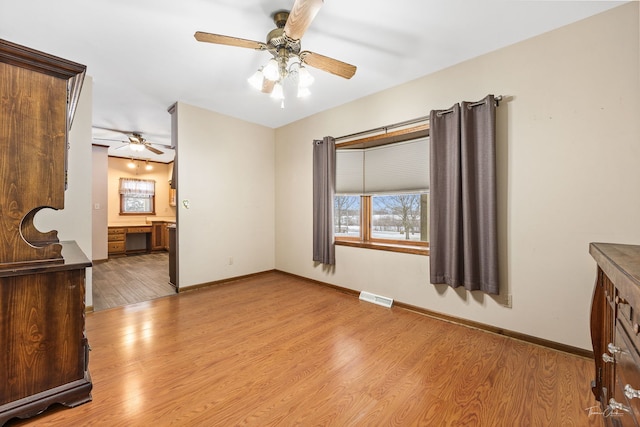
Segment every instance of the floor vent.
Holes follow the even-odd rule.
[[[392,306],[393,302],[392,298],[385,297],[373,294],[368,292],[363,291],[360,293],[359,300],[365,301],[383,306],[389,308]]]

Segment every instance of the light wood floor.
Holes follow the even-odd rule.
[[[72,409],[54,408],[29,421],[11,421],[12,425],[75,426],[79,425],[114,426],[383,426],[602,426],[599,416],[588,416],[586,408],[595,405],[589,386],[594,370],[591,360],[438,320],[395,307],[390,309],[359,301],[356,297],[275,271],[247,279],[141,303],[87,314],[87,335],[92,348],[89,366],[93,380],[93,401]]]
[[[169,284],[169,270],[168,252],[153,252],[155,253],[110,258],[107,262],[97,263],[92,267],[93,307],[94,311],[146,301],[168,295],[175,294],[175,288]]]

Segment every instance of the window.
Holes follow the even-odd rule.
[[[428,213],[429,193],[407,193],[405,194],[368,195],[359,196],[336,195],[334,199],[334,233],[336,244],[345,245],[423,254],[428,254],[428,246],[429,230]]]
[[[120,186],[119,190],[120,196],[120,215],[151,215],[155,214],[155,181],[151,180],[134,179],[130,178],[120,178]]]
[[[427,207],[428,199],[428,194],[414,193],[406,194],[380,195],[371,196],[372,211],[371,218],[371,240],[382,240],[408,242],[426,242],[428,235]]]
[[[335,196],[334,201],[334,235],[337,237],[348,237],[359,238],[360,234],[360,196],[346,195],[344,196]]]
[[[428,254],[429,168],[427,128],[414,131],[402,131],[402,137],[386,134],[378,138],[367,138],[366,142],[353,141],[336,145],[336,195],[334,201],[334,233],[336,244],[423,254]]]

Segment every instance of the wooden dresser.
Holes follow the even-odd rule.
[[[597,275],[591,310],[591,334],[595,360],[595,378],[592,383],[592,389],[595,396],[600,402],[603,416],[607,425],[616,426],[638,426],[640,417],[640,246],[602,243],[591,243],[590,252],[597,264]]]
[[[13,417],[23,418],[36,415],[55,403],[72,406],[91,401],[92,384],[88,370],[88,344],[85,335],[85,269],[92,264],[74,242],[60,242],[56,230],[42,232],[35,227],[34,218],[41,209],[64,209],[64,194],[67,184],[67,151],[68,137],[86,68],[82,65],[0,39],[0,426]]]
[[[25,418],[39,413],[56,403],[72,407],[91,400],[92,384],[88,369],[88,356],[89,348],[84,330],[85,308],[85,269],[92,264],[74,242],[61,242],[64,262],[43,266],[27,266],[11,269],[0,269],[0,347],[2,351],[0,374],[0,426],[13,417]]]

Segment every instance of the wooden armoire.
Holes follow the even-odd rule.
[[[88,369],[88,345],[84,330],[85,320],[85,269],[92,264],[74,241],[60,242],[55,230],[42,232],[34,226],[34,217],[43,208],[64,209],[64,194],[67,184],[67,160],[68,134],[86,70],[85,66],[9,42],[0,39],[0,426],[13,417],[24,418],[40,413],[55,403],[74,406],[91,400],[92,385]]]

